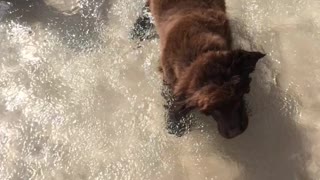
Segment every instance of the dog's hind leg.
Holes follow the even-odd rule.
[[[149,2],[148,1],[142,9],[142,13],[141,11],[140,15],[134,24],[134,26],[130,33],[130,39],[136,39],[141,41],[148,40],[152,39],[157,37],[157,34],[154,25],[152,21],[152,18],[149,6]]]
[[[190,125],[190,118],[188,118],[188,114],[191,110],[191,108],[186,108],[181,105],[178,104],[179,99],[177,99],[173,96],[171,88],[167,85],[164,84],[163,87],[162,91],[162,95],[166,102],[165,106],[166,112],[166,123],[167,129],[169,134],[173,134],[179,137],[183,135]]]

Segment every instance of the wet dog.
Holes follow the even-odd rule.
[[[232,49],[232,41],[231,32],[228,19],[226,15],[226,8],[224,0],[149,0],[147,4],[150,8],[160,40],[161,60],[161,70],[163,77],[164,86],[166,90],[163,96],[167,100],[168,118],[168,128],[170,133],[180,136],[185,132],[186,128],[185,124],[183,120],[191,110],[195,109],[209,116],[213,116],[217,122],[219,133],[226,138],[232,138],[237,136],[244,132],[248,125],[248,118],[244,101],[244,95],[249,92],[251,79],[249,75],[254,71],[257,61],[266,55],[259,52],[251,52],[239,49]]]

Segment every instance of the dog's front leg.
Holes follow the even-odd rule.
[[[162,95],[164,98],[166,102],[165,106],[166,110],[166,118],[168,133],[170,134],[174,134],[179,137],[183,135],[188,128],[188,124],[190,124],[187,117],[188,113],[193,109],[191,108],[187,108],[182,105],[179,103],[182,99],[177,98],[173,96],[172,90],[169,86],[164,84],[162,91]]]
[[[180,137],[185,133],[188,128],[190,124],[189,119],[187,115],[188,115],[191,109],[187,109],[177,110],[174,108],[170,109],[170,107],[167,112],[167,125],[168,133],[170,134],[174,134],[179,137]]]
[[[149,40],[157,37],[157,33],[153,24],[150,10],[149,1],[147,1],[135,23],[134,22],[134,26],[130,33],[130,38],[136,40],[144,41],[145,40]]]

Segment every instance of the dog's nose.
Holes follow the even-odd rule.
[[[235,137],[241,134],[247,129],[248,125],[247,121],[242,121],[239,126],[229,127],[230,128],[226,130],[226,138],[230,139]]]
[[[245,131],[240,128],[235,128],[233,129],[229,129],[231,130],[226,131],[225,138],[226,138],[230,139],[235,137],[243,133]]]

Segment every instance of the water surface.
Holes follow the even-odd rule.
[[[246,96],[251,114],[249,128],[244,134],[232,140],[225,140],[218,135],[214,120],[195,113],[195,124],[190,133],[180,138],[169,135],[165,132],[163,101],[160,95],[161,78],[157,71],[159,56],[157,39],[141,43],[139,48],[137,42],[130,40],[128,34],[143,5],[143,0],[75,0],[71,1],[55,0],[33,1],[11,0],[10,3],[0,1],[0,179],[7,180],[45,179],[64,180],[70,179],[133,180],[150,179],[171,180],[297,180],[320,179],[320,126],[319,122],[320,94],[320,62],[318,54],[320,47],[320,2],[315,0],[276,0],[265,1],[249,0],[227,1],[228,9],[235,39],[235,46],[250,50],[264,51],[269,55],[258,63],[253,79],[250,94]]]

